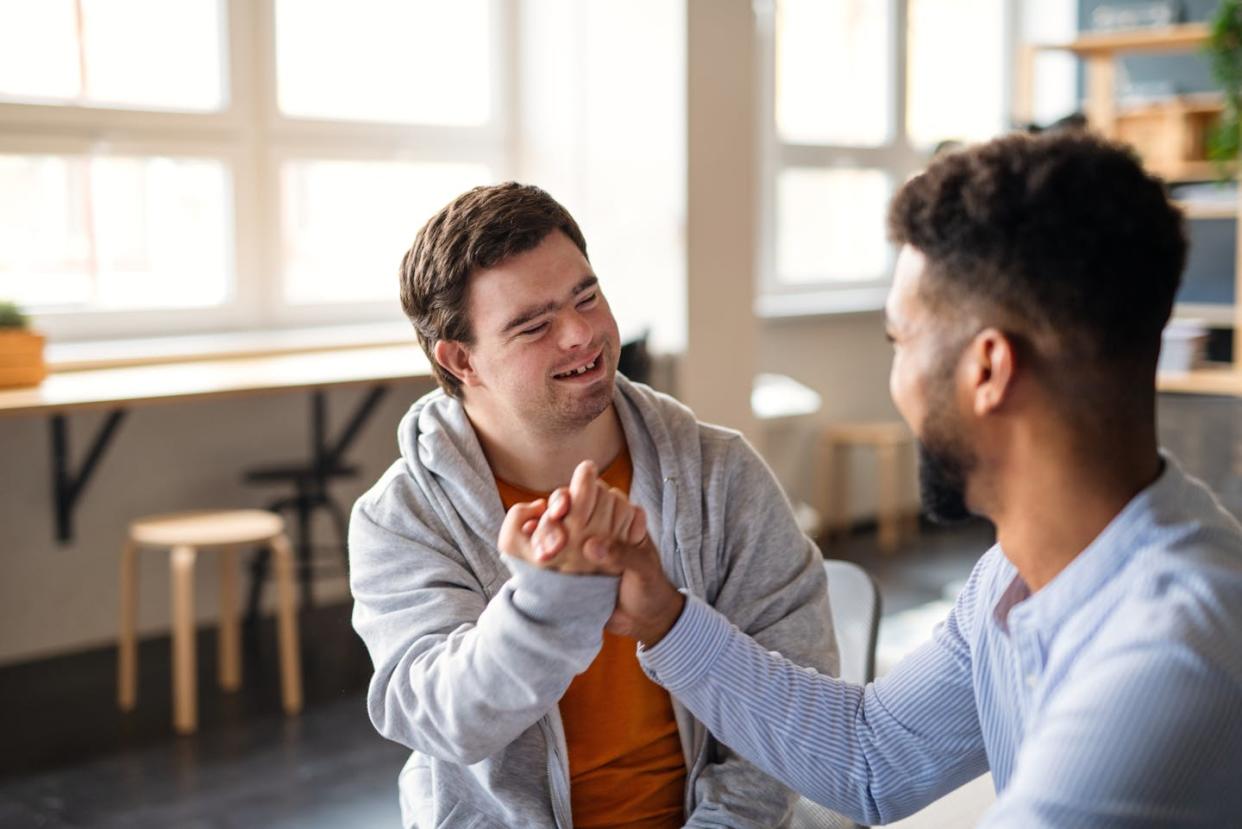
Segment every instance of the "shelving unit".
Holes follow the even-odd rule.
[[[1024,46],[1016,78],[1015,108],[1019,117],[1030,122],[1033,97],[1035,57],[1042,51],[1067,51],[1083,59],[1086,69],[1086,96],[1084,110],[1091,128],[1110,138],[1142,145],[1145,167],[1171,183],[1215,180],[1219,172],[1215,163],[1202,159],[1207,126],[1222,108],[1220,102],[1204,96],[1183,97],[1126,107],[1116,100],[1117,58],[1128,54],[1184,52],[1200,49],[1209,39],[1209,27],[1202,22],[1122,32],[1084,33],[1069,43]],[[1232,328],[1235,334],[1232,362],[1209,365],[1184,374],[1160,374],[1159,389],[1171,392],[1242,396],[1242,344],[1235,335],[1242,330],[1242,232],[1238,232],[1234,266],[1234,306],[1177,306],[1175,316],[1204,318],[1213,327]],[[1188,219],[1237,219],[1242,209],[1237,201],[1217,204],[1181,203]]]

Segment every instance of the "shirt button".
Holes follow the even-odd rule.
[[[1026,677],[1026,683],[1029,688],[1033,688],[1036,686],[1038,678],[1035,674],[1031,674]]]

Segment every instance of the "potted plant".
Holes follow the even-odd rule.
[[[43,353],[45,340],[43,335],[30,329],[28,319],[13,302],[0,302],[0,387],[34,386],[40,384],[47,374]]]
[[[1238,159],[1242,132],[1242,0],[1222,0],[1211,22],[1209,39],[1206,48],[1210,61],[1213,78],[1222,90],[1224,97],[1224,110],[1219,123],[1209,138],[1209,157],[1217,162],[1220,177],[1227,180],[1232,176],[1228,165]]]

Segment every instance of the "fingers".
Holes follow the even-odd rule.
[[[575,469],[569,487],[569,499],[573,502],[574,514],[580,516],[584,524],[595,508],[597,492],[598,471],[595,464],[590,459],[580,463]]]
[[[554,519],[559,520],[563,519],[570,509],[571,501],[569,489],[565,487],[559,487],[550,494],[548,501],[547,515]]]
[[[597,537],[590,537],[583,545],[583,553],[586,559],[604,569],[612,571],[620,571],[633,564],[633,548],[619,542]]]
[[[626,530],[624,537],[626,543],[632,546],[637,545],[643,541],[647,536],[647,518],[645,512],[641,506],[635,505],[632,513],[630,522]]]
[[[507,555],[530,560],[532,553],[528,534],[523,532],[523,528],[540,517],[546,509],[546,503],[542,498],[535,501],[516,504],[508,511],[502,525],[498,542],[499,549]]]
[[[567,539],[567,534],[560,522],[552,519],[549,513],[544,513],[540,519],[530,539],[534,560],[541,562],[545,562],[556,556],[565,546]]]
[[[628,503],[624,496],[619,495],[619,491],[615,490],[602,482],[596,481],[594,487],[594,508],[587,519],[583,528],[583,535],[588,536],[596,536],[611,537],[613,529],[613,517],[622,502]]]

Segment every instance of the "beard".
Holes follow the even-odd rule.
[[[966,502],[967,481],[976,464],[975,456],[961,435],[961,430],[953,420],[949,400],[933,407],[924,424],[923,435],[918,438],[919,478],[920,500],[925,514],[936,523],[958,523],[974,516]]]

